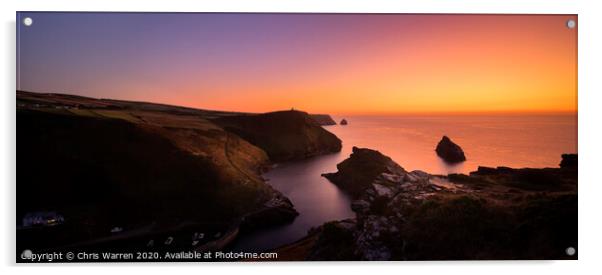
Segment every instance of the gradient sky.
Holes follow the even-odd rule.
[[[17,22],[27,15],[35,22],[29,28],[17,23],[18,67],[18,90],[65,93],[95,97],[155,102],[209,109],[261,112],[294,108],[316,113],[353,114],[459,112],[573,112],[577,110],[577,30],[566,28],[566,20],[578,18],[571,15],[428,15],[287,14],[51,13],[17,13]]]

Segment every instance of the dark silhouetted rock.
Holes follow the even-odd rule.
[[[346,119],[342,119],[340,123],[340,125],[347,125],[348,123]]]
[[[354,195],[351,207],[357,216],[351,220],[330,222],[312,231],[305,242],[296,244],[295,250],[288,246],[286,251],[296,251],[297,255],[306,255],[304,259],[319,260],[432,260],[573,259],[564,252],[567,246],[577,245],[577,170],[562,168],[537,168],[481,167],[470,175],[452,174],[447,177],[429,174],[421,171],[404,172],[386,171],[398,166],[387,157],[374,150],[354,148],[352,155],[337,166],[339,172],[323,175],[343,189],[362,190]],[[305,249],[304,254],[298,252]]]
[[[292,222],[299,214],[294,207],[291,201],[281,194],[277,194],[260,209],[244,216],[239,229],[244,232],[252,231],[270,226],[279,225]]]
[[[336,173],[321,174],[342,189],[355,196],[360,195],[367,187],[371,186],[375,179],[383,173],[392,174],[405,174],[406,172],[403,168],[393,161],[390,157],[386,156],[375,150],[353,147],[353,151],[349,158],[338,164]]]
[[[465,161],[466,159],[465,155],[463,151],[460,146],[451,141],[447,136],[443,136],[443,137],[436,147],[436,152],[438,156],[442,158],[445,162],[452,163],[456,163]]]
[[[563,168],[577,168],[578,164],[578,155],[576,154],[562,154],[562,159],[560,163],[560,167]]]
[[[337,123],[333,120],[331,116],[327,114],[310,114],[310,117],[315,120],[319,124],[323,126],[337,125]]]

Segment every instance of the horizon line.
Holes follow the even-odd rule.
[[[85,96],[77,94],[71,94],[63,92],[38,92],[16,89],[16,92],[21,92],[45,95],[61,95],[82,97],[97,100],[112,100],[138,103],[164,105],[182,108],[194,109],[198,110],[223,112],[242,113],[257,114],[291,110],[303,112],[310,114],[324,114],[334,116],[390,116],[413,115],[494,115],[578,115],[578,109],[572,110],[490,110],[468,111],[454,111],[450,110],[434,111],[410,111],[406,112],[402,111],[398,112],[384,111],[358,111],[342,112],[338,111],[332,112],[317,111],[315,112],[294,108],[290,109],[286,108],[263,111],[247,111],[206,108],[189,105],[182,105],[167,103],[130,99],[106,98],[98,98],[89,96]]]

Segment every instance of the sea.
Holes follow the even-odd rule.
[[[292,223],[255,232],[244,236],[234,243],[232,251],[258,252],[266,251],[295,241],[306,235],[308,230],[329,221],[345,219],[355,217],[350,208],[351,197],[320,175],[324,173],[335,172],[337,164],[349,157],[354,146],[377,150],[390,157],[408,171],[420,170],[433,174],[468,173],[476,170],[478,166],[524,168],[558,167],[563,153],[577,153],[577,114],[496,114],[494,115],[414,115],[384,116],[332,116],[338,122],[345,117],[349,125],[324,126],[324,128],[339,137],[343,144],[342,152],[316,157],[301,161],[281,163],[264,175],[269,184],[289,198],[300,214]],[[467,160],[460,164],[448,165],[435,154],[435,147],[444,135],[460,146],[465,153]]]

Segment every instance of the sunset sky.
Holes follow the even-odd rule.
[[[210,109],[255,112],[263,112],[293,108],[315,113],[346,114],[366,114],[456,112],[573,112],[577,110],[577,29],[566,28],[567,19],[577,20],[577,16],[562,15],[397,15],[265,14],[58,13],[19,13],[17,19],[18,72],[17,88],[28,91],[66,93],[94,97],[146,101]],[[19,21],[26,16],[33,18],[33,26],[25,27]]]

